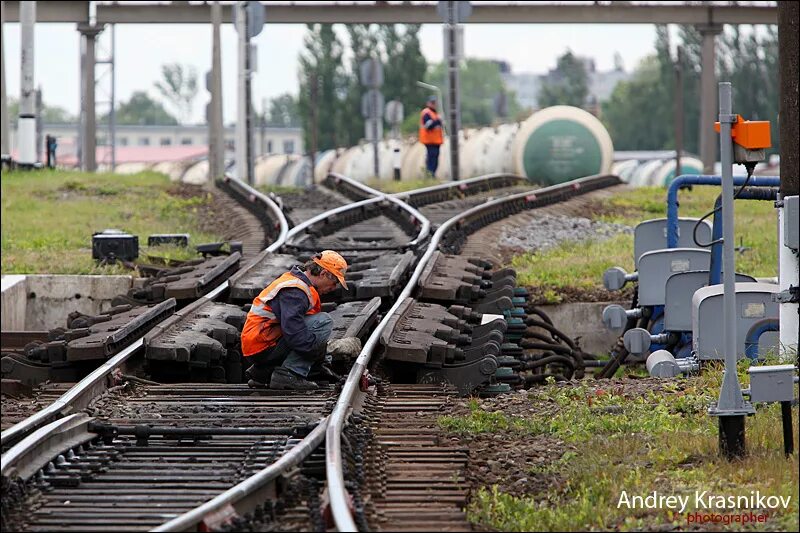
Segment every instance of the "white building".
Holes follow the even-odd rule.
[[[543,83],[557,80],[558,74],[553,70],[546,74],[520,73],[504,72],[501,68],[501,75],[507,89],[516,93],[517,102],[524,108],[539,109],[538,97]],[[620,68],[605,72],[597,72],[593,59],[581,58],[585,64],[588,77],[588,92],[586,106],[592,108],[601,102],[608,100],[618,82],[630,79],[631,74]]]
[[[208,147],[208,127],[204,125],[116,125],[116,146],[121,148],[126,147],[160,147],[183,146]],[[255,155],[276,154],[304,154],[302,128],[275,128],[268,127],[255,129]],[[65,162],[76,157],[79,144],[79,129],[77,124],[43,124],[41,133],[42,141],[46,135],[55,136],[58,144],[57,153],[58,159]],[[97,147],[108,145],[109,131],[107,125],[97,125]],[[225,127],[225,142],[227,150],[234,150],[235,126]],[[17,137],[16,124],[12,122],[10,136],[10,147],[12,154],[17,152]],[[42,160],[44,160],[44,150],[42,150]]]

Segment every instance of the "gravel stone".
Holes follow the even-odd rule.
[[[567,241],[604,240],[623,233],[632,235],[634,228],[623,224],[594,221],[586,218],[561,215],[542,215],[519,227],[508,225],[504,226],[501,238],[501,245],[513,248],[520,248],[533,252],[546,250]]]

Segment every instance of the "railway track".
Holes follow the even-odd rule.
[[[235,515],[256,523],[265,522],[263,500],[273,512],[280,508],[293,509],[292,519],[298,520],[297,501],[280,499],[291,490],[277,490],[276,479],[290,466],[300,465],[323,439],[326,430],[327,477],[333,515],[339,530],[353,527],[352,519],[374,528],[392,529],[413,513],[414,504],[430,498],[431,492],[423,487],[426,461],[442,466],[466,463],[461,450],[444,450],[424,427],[409,428],[409,406],[428,404],[431,416],[441,408],[441,398],[488,383],[497,393],[521,383],[514,370],[524,360],[513,356],[520,349],[508,341],[525,337],[512,316],[524,297],[509,272],[493,271],[484,262],[459,260],[435,253],[437,248],[453,250],[479,227],[512,214],[616,183],[612,178],[592,178],[542,194],[514,195],[520,180],[496,177],[398,195],[384,195],[335,174],[327,180],[333,191],[358,200],[295,225],[291,232],[272,206],[266,223],[284,227],[275,243],[247,261],[232,276],[187,305],[110,360],[91,377],[85,391],[2,434],[5,449],[17,444],[3,455],[3,482],[15,505],[30,505],[29,511],[13,514],[13,526],[34,531],[73,494],[83,494],[85,507],[74,515],[76,528],[108,523],[107,509],[91,506],[92,495],[115,487],[92,483],[135,483],[138,497],[177,489],[152,461],[137,462],[154,444],[166,462],[188,478],[182,487],[203,495],[157,511],[149,508],[147,527],[170,521],[159,530],[191,529],[202,523],[221,524]],[[249,390],[238,384],[132,385],[119,374],[152,375],[179,367],[206,381],[236,381],[242,370],[236,366],[237,325],[242,319],[242,307],[288,265],[325,246],[339,250],[353,266],[348,294],[334,294],[340,305],[326,304],[337,315],[334,335],[360,335],[366,344],[337,397],[333,383],[321,389],[313,410],[295,393]],[[371,379],[363,372],[380,340],[384,359],[402,380],[422,380],[429,385],[378,384],[379,394],[371,406],[364,403]],[[355,517],[347,510],[340,435],[348,412],[364,407],[347,429],[354,432],[347,462],[356,478],[346,482],[354,501],[375,501],[369,513],[357,504]],[[224,482],[209,489],[207,468],[214,463],[186,465],[186,441],[220,454],[225,470]],[[451,521],[441,526],[460,529],[465,523],[458,507],[465,497],[457,474],[452,485],[440,485],[445,508],[430,507],[431,517],[439,511]],[[411,466],[421,477],[387,481],[386,486],[366,484],[381,467],[363,458],[392,457],[393,464]],[[63,415],[65,411],[86,411],[71,422],[80,426],[68,446],[39,427]],[[451,204],[439,211],[442,218],[456,211],[466,216],[441,226],[429,244],[430,224],[425,214],[443,201]],[[101,443],[118,451],[119,460],[98,463],[87,450]],[[411,350],[395,346],[389,322],[412,331]],[[272,201],[229,179],[243,201],[268,206]],[[399,432],[387,439],[378,412],[391,412]],[[247,449],[280,449],[280,453],[261,455],[245,469]],[[129,499],[127,520],[147,507],[146,499]],[[299,420],[281,418],[281,405],[310,415]],[[114,478],[117,465],[125,473],[138,471],[141,478]],[[52,443],[44,455],[31,452],[38,441]],[[252,402],[269,407],[250,417],[246,408]],[[456,387],[432,397],[446,380],[456,381]],[[424,303],[408,299],[420,282]],[[384,449],[369,449],[372,433]],[[318,510],[308,509],[308,518],[313,524]],[[419,435],[402,436],[405,429],[419,430]],[[57,489],[61,498],[41,498]],[[317,501],[311,489],[304,501]],[[337,362],[346,373],[350,361]],[[468,205],[488,206],[478,213]],[[321,478],[307,486],[322,488]],[[478,348],[495,346],[482,356]],[[486,197],[506,197],[487,204]],[[428,419],[428,429],[433,431],[435,419]],[[394,315],[402,306],[407,315]]]

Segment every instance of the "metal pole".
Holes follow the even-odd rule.
[[[116,125],[115,106],[116,108],[115,93],[116,80],[115,71],[115,24],[111,24],[111,55],[110,59],[111,89],[110,101],[109,120],[109,133],[111,157],[111,171],[114,172],[116,168]]]
[[[21,78],[18,131],[19,161],[21,165],[33,165],[37,162],[36,139],[36,94],[34,86],[34,29],[36,18],[36,2],[20,2],[21,50]]]
[[[456,46],[457,36],[457,7],[455,1],[448,1],[448,21],[445,28],[449,44],[448,56],[449,86],[449,99],[450,145],[450,158],[451,180],[456,181],[460,180],[459,163],[459,144],[458,134],[460,129],[459,110],[460,106],[459,95],[459,70]]]
[[[716,25],[698,27],[702,36],[701,63],[701,107],[699,141],[701,159],[703,164],[705,174],[713,174],[714,166],[716,159],[716,150],[714,134],[714,121],[717,88],[715,70],[715,36],[721,32],[723,27]]]
[[[315,167],[315,158],[318,147],[318,114],[317,110],[318,100],[318,76],[315,69],[310,76],[310,85],[309,89],[310,101],[310,139],[309,153],[311,173],[311,182],[313,184]]]
[[[84,39],[85,51],[83,64],[82,99],[83,122],[82,141],[82,166],[84,171],[91,172],[96,171],[96,126],[95,103],[95,50],[96,36],[101,32],[103,28],[91,24],[79,24],[78,29]]]
[[[372,100],[371,105],[372,136],[373,152],[373,175],[375,179],[380,179],[379,166],[378,128],[379,118],[382,110],[378,110],[378,85],[376,82],[377,74],[376,69],[378,60],[374,57],[370,63],[370,68],[371,72],[370,79],[371,96]]]
[[[675,67],[675,137],[676,163],[674,176],[677,177],[681,175],[681,156],[683,145],[684,106],[683,97],[683,50],[681,46],[677,47],[677,59]]]
[[[247,67],[246,56],[247,51],[246,28],[246,15],[243,1],[235,4],[237,23],[239,29],[238,40],[238,99],[236,133],[236,146],[235,146],[237,177],[241,180],[251,185],[250,178],[247,173],[247,143],[246,139],[247,133],[246,125],[247,121],[246,90],[246,71]]]
[[[212,44],[211,95],[209,125],[209,180],[212,181],[222,177],[224,173],[224,139],[222,109],[222,100],[220,27],[222,22],[222,9],[220,3],[216,1],[211,4],[212,34]]]
[[[39,87],[35,92],[35,115],[36,117],[35,122],[36,128],[35,141],[36,161],[39,162],[42,160],[42,148],[43,144],[42,136],[43,124],[42,126],[43,104],[42,90],[40,85]]]
[[[732,173],[733,157],[732,124],[737,119],[732,113],[732,90],[730,82],[721,82],[719,88],[720,152],[722,185],[723,247],[723,287],[724,291],[723,306],[723,328],[725,369],[717,407],[711,413],[719,415],[719,433],[720,451],[729,459],[745,455],[745,436],[744,417],[752,407],[745,403],[738,380],[737,369],[735,265],[733,178]]]
[[[786,456],[792,455],[794,451],[793,432],[793,423],[791,411],[791,401],[781,401],[782,424],[783,430],[784,452]]]
[[[246,127],[247,154],[246,156],[248,183],[253,186],[255,177],[254,172],[255,151],[254,144],[255,125],[254,120],[254,109],[252,99],[252,72],[253,68],[252,61],[252,52],[249,34],[245,33],[246,38],[245,47],[246,54],[245,71],[245,94],[246,116],[247,120]],[[245,14],[245,29],[249,23],[249,10],[244,8]]]
[[[5,10],[5,3],[0,1],[0,153],[5,154],[10,154],[9,131],[9,122],[7,102],[5,64],[4,57],[5,53],[4,36]]]

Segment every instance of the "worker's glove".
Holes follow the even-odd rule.
[[[345,337],[345,338],[329,341],[327,345],[327,353],[333,356],[342,356],[357,357],[361,351],[362,347],[360,339],[356,337]]]

